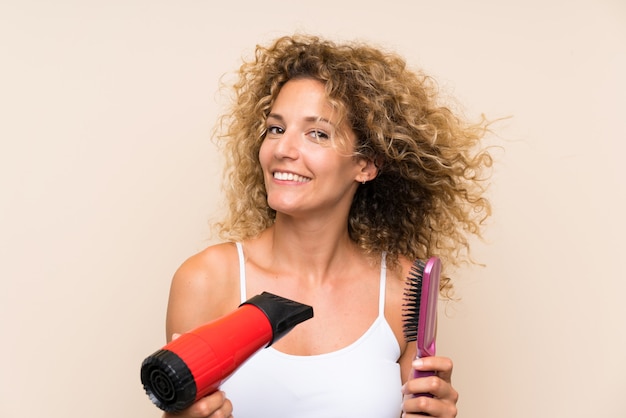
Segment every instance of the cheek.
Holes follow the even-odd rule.
[[[263,141],[259,149],[258,158],[262,168],[265,170],[271,158],[271,154],[270,147],[268,146],[266,141]]]

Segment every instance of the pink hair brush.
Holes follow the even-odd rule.
[[[420,260],[415,260],[407,278],[407,286],[405,292],[404,315],[404,335],[407,342],[417,341],[417,359],[436,355],[437,300],[438,302],[441,265],[440,259],[436,257],[431,257],[425,263]],[[415,378],[434,375],[434,372],[415,370],[413,377]],[[421,393],[414,396],[433,396],[427,393]]]

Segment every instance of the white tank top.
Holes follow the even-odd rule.
[[[233,417],[240,418],[400,418],[402,401],[400,368],[398,363],[400,348],[393,332],[384,315],[386,270],[385,257],[383,253],[380,276],[379,313],[375,321],[359,339],[348,346],[336,351],[320,355],[300,356],[285,354],[271,347],[262,349],[246,361],[221,387],[233,404]],[[246,292],[245,262],[241,244],[237,242],[240,270],[241,302],[247,301]]]

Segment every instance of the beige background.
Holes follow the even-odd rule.
[[[438,351],[455,359],[455,384],[460,392],[461,418],[625,417],[626,363],[624,240],[626,110],[626,4],[621,0],[555,1],[326,1],[176,1],[154,0],[65,1],[1,0],[0,5],[0,350],[0,417],[156,417],[161,415],[144,394],[139,381],[140,361],[163,344],[165,308],[170,276],[183,259],[208,244],[208,220],[218,211],[220,160],[208,138],[220,106],[217,90],[219,76],[238,67],[240,57],[249,55],[255,44],[297,30],[343,39],[362,38],[402,52],[411,65],[423,67],[440,81],[443,89],[458,97],[469,115],[513,116],[497,126],[501,146],[490,192],[495,207],[485,242],[477,242],[475,256],[487,265],[459,271],[458,303],[443,306]]]

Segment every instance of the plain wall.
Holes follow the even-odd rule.
[[[625,96],[626,4],[620,0],[502,2],[498,1],[319,1],[301,3],[275,0],[237,2],[140,0],[72,1],[0,0],[0,416],[8,418],[44,417],[160,417],[160,411],[150,403],[139,382],[139,363],[163,344],[166,302],[171,275],[184,259],[210,243],[208,223],[219,209],[221,159],[208,137],[222,103],[217,93],[219,77],[238,68],[241,57],[250,56],[255,45],[297,30],[338,39],[365,39],[404,54],[411,66],[423,68],[439,81],[443,90],[458,98],[468,116],[511,117],[495,125],[496,162],[490,192],[494,211],[483,241],[475,242],[474,255],[485,267],[471,266],[456,273],[458,302],[442,305],[438,352],[455,360],[454,384],[460,393],[460,418],[626,417],[623,395],[626,385],[626,277],[623,267],[626,205],[623,154],[626,149]]]

